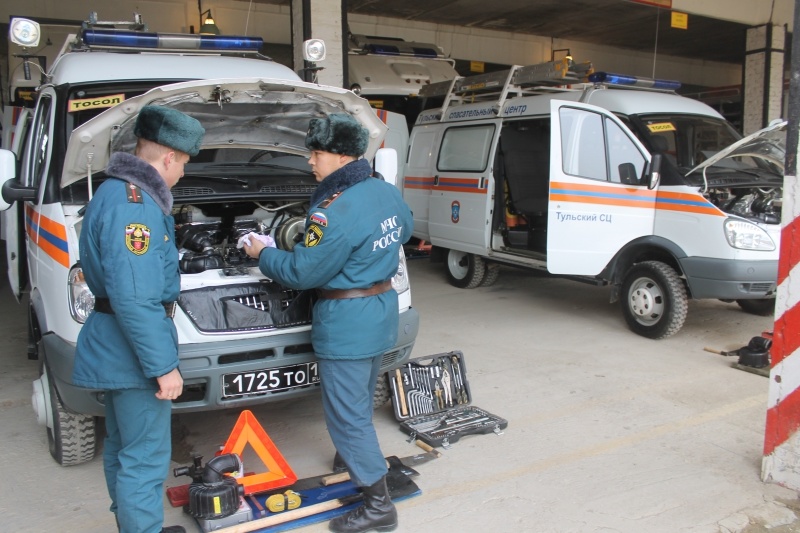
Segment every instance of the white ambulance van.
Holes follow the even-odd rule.
[[[433,244],[433,259],[444,260],[449,281],[457,287],[471,288],[495,282],[500,264],[535,269],[595,284],[611,286],[611,302],[619,300],[628,327],[642,336],[657,339],[675,334],[685,322],[689,298],[711,298],[737,302],[745,311],[767,315],[773,311],[777,274],[783,177],[783,121],[744,139],[719,114],[706,105],[673,93],[678,84],[592,72],[591,66],[566,60],[454,80],[451,84],[427,87],[421,94],[445,95],[444,106],[421,113],[412,131],[403,193],[415,216],[414,236]]]
[[[15,131],[25,139],[19,151],[0,150],[1,203],[11,286],[18,298],[28,292],[29,358],[38,360],[41,377],[34,382],[33,405],[40,423],[46,426],[52,456],[63,466],[89,461],[95,454],[95,417],[103,415],[103,392],[75,387],[71,381],[76,342],[81,327],[95,302],[82,277],[78,246],[84,208],[106,176],[104,170],[112,151],[131,151],[135,143],[133,128],[139,109],[148,104],[170,106],[199,119],[207,131],[200,154],[186,165],[184,178],[172,189],[181,274],[181,294],[174,319],[179,335],[180,368],[185,382],[184,394],[173,404],[175,412],[239,408],[318,392],[319,376],[310,338],[313,292],[293,290],[266,278],[236,244],[240,236],[252,231],[273,235],[280,248],[290,249],[302,239],[310,195],[318,186],[308,164],[304,140],[310,118],[341,112],[350,113],[370,131],[368,158],[388,156],[382,174],[390,181],[396,172],[396,153],[379,148],[388,129],[365,100],[348,90],[303,82],[294,72],[259,55],[260,38],[163,34],[108,28],[88,24],[52,66],[39,90],[35,109]],[[383,355],[382,369],[387,370],[408,360],[418,331],[418,314],[412,306],[403,254],[399,270],[391,282],[399,294],[400,320],[397,344]],[[385,377],[378,383],[376,402],[390,400]],[[405,130],[404,117],[395,117]]]

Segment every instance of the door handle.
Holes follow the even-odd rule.
[[[437,175],[435,176],[434,177],[434,181],[433,185],[436,186],[440,185],[439,184],[439,176]]]

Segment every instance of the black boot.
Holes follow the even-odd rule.
[[[369,487],[362,487],[364,498],[364,505],[331,520],[329,524],[329,530],[335,533],[364,533],[370,531],[388,532],[396,529],[398,524],[396,509],[390,498],[385,476]]]
[[[184,528],[181,526],[176,526],[178,525],[174,526],[163,527],[160,533],[186,533]]]
[[[339,473],[346,472],[348,469],[346,464],[344,460],[341,456],[337,450],[334,457],[332,469],[333,473]]]

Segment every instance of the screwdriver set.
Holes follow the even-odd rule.
[[[419,439],[434,447],[442,446],[446,448],[465,435],[492,433],[501,434],[507,426],[507,421],[470,404],[472,399],[468,382],[463,354],[459,351],[445,353],[414,359],[388,373],[395,416],[401,422],[400,429],[410,435],[410,439]]]

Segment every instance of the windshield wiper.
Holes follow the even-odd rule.
[[[224,176],[212,176],[197,174],[190,174],[183,177],[183,179],[193,179],[213,181],[234,183],[238,185],[248,185],[249,181],[239,178]]]

